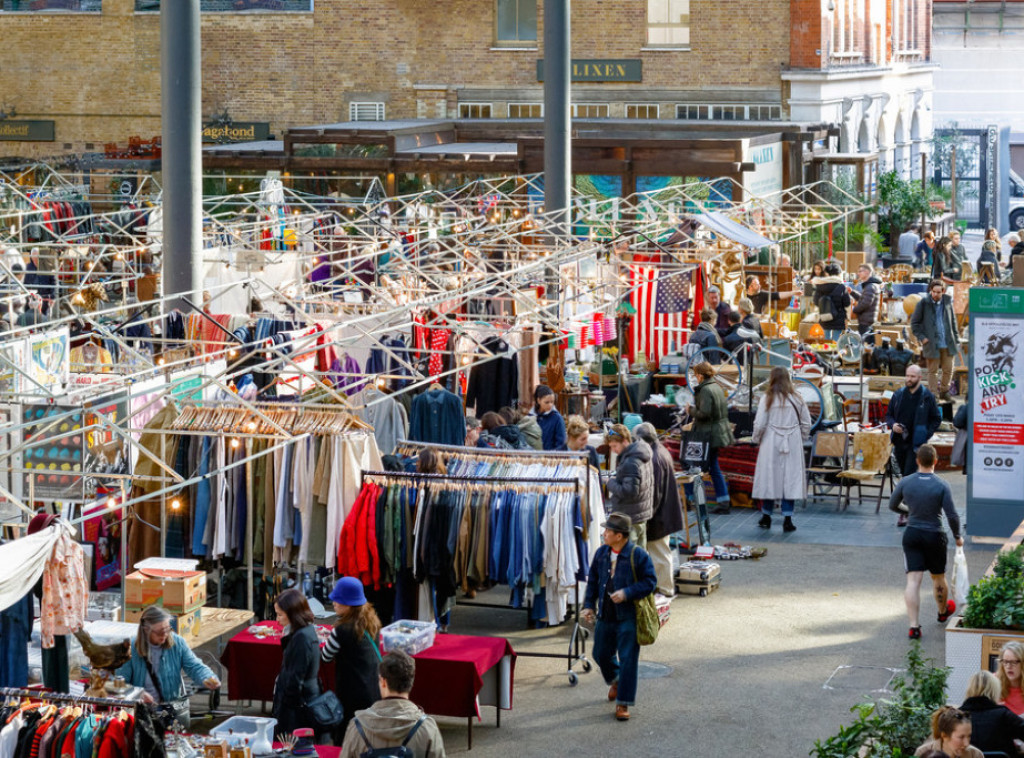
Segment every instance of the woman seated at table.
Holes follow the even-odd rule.
[[[283,656],[281,669],[275,683],[272,715],[277,719],[276,732],[288,734],[299,728],[317,728],[305,704],[320,694],[318,679],[320,658],[320,647],[312,612],[304,595],[298,589],[288,589],[280,594],[274,604],[277,622],[282,626],[283,635],[281,641]]]
[[[951,706],[943,706],[933,713],[931,719],[932,734],[930,739],[920,746],[915,752],[915,756],[923,756],[932,751],[940,751],[951,758],[984,758],[982,751],[970,745],[972,730],[971,718],[968,714]]]
[[[962,280],[962,267],[960,263],[952,253],[952,238],[943,235],[936,244],[933,257],[932,278],[936,280],[940,278],[948,284]]]
[[[367,602],[361,581],[353,577],[341,577],[329,596],[337,617],[336,625],[321,651],[321,662],[326,663],[335,662],[335,692],[344,710],[344,719],[334,732],[334,744],[341,745],[349,722],[356,711],[368,708],[381,697],[378,682],[378,664],[381,658],[376,641],[382,625],[372,604]]]
[[[1009,641],[1003,645],[1000,653],[998,675],[1001,687],[999,702],[1019,716],[1024,716],[1024,695],[1022,695],[1022,666],[1024,666],[1024,644],[1017,641]]]
[[[969,714],[972,724],[971,744],[981,750],[987,752],[996,752],[1001,751],[1011,756],[1017,753],[1014,743],[1015,738],[1024,740],[1024,720],[996,701],[1000,700],[1000,682],[991,672],[982,670],[975,673],[970,678],[961,710]]]
[[[174,616],[160,606],[150,606],[144,610],[139,620],[137,637],[132,644],[130,661],[117,670],[116,674],[123,677],[128,684],[145,688],[141,698],[144,702],[169,704],[173,707],[177,720],[185,727],[189,726],[188,700],[181,675],[183,670],[193,682],[201,682],[209,689],[217,689],[221,685],[213,671],[202,663],[192,651],[184,639],[173,631],[171,625]]]

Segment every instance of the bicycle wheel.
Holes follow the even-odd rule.
[[[732,399],[744,381],[744,376],[743,368],[734,354],[723,348],[715,347],[705,347],[692,354],[687,362],[685,371],[689,388],[696,388],[700,382],[692,372],[692,368],[702,362],[706,361],[716,366],[716,374],[715,379],[722,387],[725,392],[727,399]]]
[[[824,398],[819,388],[814,384],[808,380],[801,377],[793,377],[794,381],[794,389],[804,400],[808,408],[811,418],[811,428],[814,429],[821,420],[824,413]]]

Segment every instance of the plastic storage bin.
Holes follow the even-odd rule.
[[[436,631],[435,623],[410,620],[399,620],[381,629],[381,645],[384,651],[401,650],[410,655],[414,655],[427,649],[433,645]]]

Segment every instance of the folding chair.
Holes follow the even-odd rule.
[[[841,499],[839,510],[844,510],[850,504],[852,487],[856,485],[858,489],[858,500],[863,502],[863,488],[872,489],[877,488],[876,513],[880,511],[881,500],[886,480],[890,483],[890,493],[896,484],[891,463],[892,451],[892,444],[888,434],[884,432],[855,432],[849,449],[851,453],[850,459],[854,461],[859,451],[863,453],[863,463],[860,469],[851,468],[839,472],[838,476],[843,483],[846,492],[845,505]],[[876,477],[881,477],[875,484]]]
[[[849,437],[845,432],[835,431],[818,431],[814,436],[811,447],[808,466],[806,470],[810,492],[810,499],[819,499],[822,494],[826,494],[836,487],[835,477],[846,468]],[[837,505],[841,500],[841,488],[837,495]]]

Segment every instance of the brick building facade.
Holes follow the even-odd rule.
[[[832,122],[843,127],[842,150],[895,151],[931,133],[921,114],[931,95],[927,19],[931,0],[572,0],[572,52],[577,65],[572,95],[578,117],[725,121]],[[543,0],[252,0],[203,0],[203,114],[226,113],[235,121],[267,122],[277,136],[291,127],[369,118],[534,118],[542,116],[543,88],[538,65],[543,56]],[[156,0],[0,0],[0,68],[4,82],[1,107],[14,106],[18,119],[54,121],[54,142],[4,142],[1,156],[38,156],[101,150],[105,142],[125,142],[132,134],[147,138],[160,134],[159,17]],[[923,43],[918,57],[906,55],[895,42],[901,29]],[[851,22],[837,33],[831,4],[851,11]],[[916,10],[893,28],[892,8],[906,4]],[[77,11],[37,10],[48,3]],[[832,39],[842,40],[842,50],[829,47]]]

